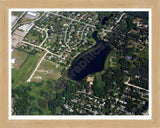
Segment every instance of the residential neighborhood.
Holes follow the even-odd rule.
[[[148,12],[109,11],[41,11],[32,11],[12,11],[11,18],[11,41],[12,89],[12,115],[149,115],[149,67],[148,63],[149,57],[148,53],[149,45],[149,34]]]

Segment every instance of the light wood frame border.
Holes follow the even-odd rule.
[[[158,41],[160,41],[160,0],[102,0],[46,0],[0,0],[0,128],[28,128],[26,127],[33,128],[37,127],[48,128],[55,128],[53,127],[60,128],[95,128],[99,127],[104,128],[108,127],[117,128],[128,127],[135,128],[159,128],[160,126],[160,85],[160,79],[158,79],[160,76],[160,69],[159,65],[160,59],[158,59],[160,54],[160,50],[157,49],[160,48],[160,45],[158,45]],[[8,40],[8,14],[9,8],[151,8],[152,10],[152,119],[150,120],[9,120],[8,117]]]

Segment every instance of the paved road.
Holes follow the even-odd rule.
[[[49,52],[46,52],[37,65],[35,69],[32,73],[31,75],[27,81],[28,82],[30,82],[33,76],[37,70],[43,60],[48,53]]]
[[[130,76],[127,81],[123,83],[129,86],[131,86],[135,88],[137,88],[141,90],[150,91],[144,88],[142,88],[140,87],[129,83],[130,79]]]
[[[120,22],[122,18],[125,13],[124,12],[116,22],[115,25],[112,26],[110,30],[106,30],[109,32],[112,32],[112,30],[116,24]]]
[[[68,26],[65,32],[64,42],[66,46],[70,49],[71,49],[69,45],[67,43],[69,42],[66,42],[66,38],[68,30],[69,27],[76,18],[78,16],[75,16],[73,20],[72,18],[72,20]]]
[[[83,33],[85,29],[88,25],[85,25],[85,26],[82,31],[81,36],[81,37],[80,41],[76,44],[73,46],[77,46],[81,41],[83,37]],[[84,14],[79,20],[80,21],[87,13],[88,15],[88,12]],[[74,17],[74,19],[75,19],[75,18]]]
[[[119,23],[122,18],[125,14],[124,12],[116,22],[117,23]]]
[[[46,37],[40,45],[40,47],[43,45],[46,40],[47,40],[48,36],[47,30],[45,30],[46,36]]]
[[[81,41],[83,37],[83,33],[86,28],[88,25],[86,25],[83,29],[81,34],[81,38],[79,42],[73,46],[78,46],[76,45],[80,44]],[[90,22],[91,22],[91,21],[90,20]]]
[[[18,21],[26,12],[25,10],[21,15],[22,16],[19,16],[17,20],[16,20],[12,26],[13,27]]]
[[[88,14],[88,12],[84,14],[79,20],[80,21],[84,16]]]
[[[23,43],[36,47],[40,49],[44,50],[49,53],[60,58],[61,56],[53,53],[48,50],[45,48],[35,45],[25,41],[20,41]]]
[[[86,25],[83,29],[81,34],[81,38],[79,42],[80,44],[81,39],[82,41],[84,31],[88,25]]]

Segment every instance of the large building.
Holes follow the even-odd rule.
[[[24,37],[28,32],[34,25],[34,23],[30,23],[32,24],[26,24],[21,26],[17,29],[15,30],[12,36],[12,46],[15,47],[22,41]]]
[[[27,12],[27,13],[25,17],[26,18],[30,19],[34,19],[38,17],[40,15],[39,12],[34,12],[31,11]]]
[[[24,32],[28,32],[32,27],[34,24],[26,24],[21,26],[17,29],[23,30]]]

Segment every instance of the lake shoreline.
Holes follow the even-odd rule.
[[[96,43],[95,45],[94,45],[90,48],[86,50],[74,58],[73,63],[72,61],[71,66],[68,71],[68,75],[67,75],[70,79],[74,80],[79,81],[83,80],[84,78],[90,74],[91,74],[102,71],[104,68],[104,64],[107,57],[111,50],[111,48],[109,44],[109,42],[106,42],[102,40],[98,40],[97,35],[97,31],[95,31],[94,33],[93,31],[92,37],[95,39]]]

